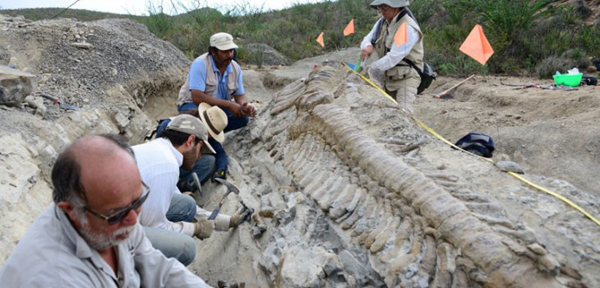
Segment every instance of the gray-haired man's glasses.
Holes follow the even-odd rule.
[[[137,210],[147,199],[150,192],[150,188],[146,184],[142,182],[142,184],[146,193],[141,193],[143,194],[125,207],[117,209],[118,211],[108,216],[104,215],[93,210],[87,207],[87,205],[83,207],[85,211],[89,212],[93,215],[105,221],[110,225],[114,225],[121,222],[129,213],[132,210]]]

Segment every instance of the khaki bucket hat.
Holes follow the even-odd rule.
[[[407,6],[410,4],[408,0],[375,0],[369,5],[373,8],[376,8],[381,5],[385,5],[384,4],[394,8],[406,7]]]
[[[228,124],[228,118],[226,114],[222,109],[217,106],[211,106],[204,102],[199,105],[198,109],[199,115],[202,121],[205,125],[207,129],[209,134],[218,142],[222,143],[225,139],[223,131]]]

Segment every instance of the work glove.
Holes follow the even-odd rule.
[[[231,216],[230,221],[229,228],[235,228],[241,224],[244,220],[249,213],[250,215],[250,211],[244,207],[241,207]]]
[[[205,218],[201,218],[195,223],[194,232],[194,236],[202,240],[210,237],[214,229],[215,225],[215,224],[213,220],[209,220]]]

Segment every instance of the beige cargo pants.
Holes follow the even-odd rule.
[[[416,98],[417,92],[417,88],[420,83],[420,77],[417,72],[409,67],[399,69],[395,67],[392,74],[388,73],[392,71],[383,72],[376,69],[369,69],[368,72],[369,78],[375,83],[380,86],[384,86],[386,93],[395,99],[399,106],[407,112],[411,114],[414,112],[413,104]]]

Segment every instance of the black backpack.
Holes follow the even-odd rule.
[[[489,136],[483,133],[479,133],[471,132],[463,137],[457,141],[455,145],[467,151],[480,156],[488,158],[492,158],[492,154],[495,149],[495,145],[493,139]]]
[[[421,94],[425,89],[427,89],[436,78],[433,67],[427,63],[423,61],[424,67],[423,71],[416,66],[412,61],[405,58],[402,60],[417,71],[421,79],[420,84],[417,89],[418,90],[417,94]],[[378,38],[381,33],[382,25],[384,19],[383,17],[378,20],[376,27],[376,32],[371,40],[371,43],[374,47]],[[416,23],[416,18],[406,6],[401,13],[395,19],[400,19],[406,15],[410,16]],[[404,64],[399,64],[396,66],[401,66]]]

